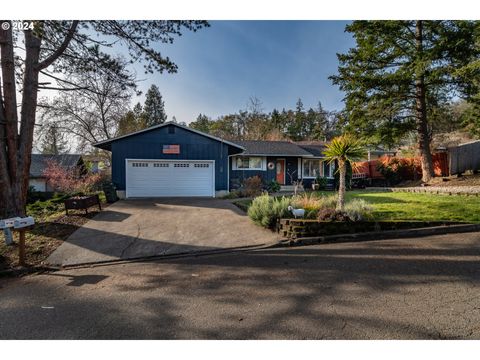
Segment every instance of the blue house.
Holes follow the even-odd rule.
[[[116,185],[119,197],[124,198],[177,196],[218,196],[238,187],[244,179],[257,175],[266,183],[275,180],[286,189],[300,179],[305,187],[310,187],[316,176],[324,176],[333,184],[333,168],[323,160],[323,144],[319,142],[259,141],[229,141],[174,123],[169,122],[126,135],[100,142],[94,145],[99,148],[110,151],[112,155],[112,181]]]

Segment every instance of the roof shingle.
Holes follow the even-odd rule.
[[[56,162],[61,166],[67,168],[72,168],[76,166],[81,158],[81,155],[77,154],[70,154],[52,155],[36,154],[32,154],[31,160],[30,171],[30,177],[38,178],[43,177],[43,173],[47,166],[48,160],[52,160]]]
[[[291,156],[304,156],[308,157],[313,155],[312,154],[294,143],[286,141],[273,141],[251,140],[243,140],[241,141],[235,141],[235,143],[245,148],[245,152],[242,154],[249,155]]]
[[[298,141],[300,142],[296,142],[296,144],[316,157],[323,157],[324,155],[323,153],[326,147],[326,143],[322,141]]]

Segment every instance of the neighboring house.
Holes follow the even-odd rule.
[[[223,194],[239,186],[243,179],[257,175],[267,183],[274,179],[284,186],[292,185],[292,181],[302,180],[306,186],[310,186],[316,176],[326,176],[333,184],[333,169],[323,159],[323,143],[295,143],[284,141],[229,141],[174,123],[168,122],[130,134],[100,142],[93,146],[112,152],[112,179],[118,190],[119,197],[209,196],[216,196]]]
[[[48,161],[54,161],[64,168],[67,169],[77,169],[79,175],[85,171],[83,159],[81,155],[77,154],[46,155],[44,154],[32,154],[30,172],[29,185],[39,192],[48,192],[55,191],[49,185],[47,180],[44,175],[44,172],[48,165]]]
[[[88,171],[94,174],[108,172],[109,168],[106,163],[106,159],[101,157],[97,155],[83,155],[82,158]]]

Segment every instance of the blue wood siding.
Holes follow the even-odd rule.
[[[267,165],[266,171],[256,170],[233,170],[233,157],[230,161],[230,185],[231,189],[235,189],[242,183],[244,179],[255,176],[261,177],[264,184],[267,184],[271,181],[276,179],[276,167],[270,170]],[[267,164],[270,162],[276,163],[277,158],[286,160],[286,169],[287,173],[285,177],[286,185],[291,185],[293,181],[298,180],[298,157],[267,157]],[[287,174],[291,173],[292,177]]]
[[[271,170],[267,168],[265,171],[257,170],[233,170],[233,161],[235,157],[230,160],[229,169],[230,167],[230,189],[233,190],[240,186],[244,179],[254,176],[260,176],[264,184],[268,184],[272,180],[276,179],[276,170],[275,168]],[[303,168],[300,169],[300,175],[298,172],[298,157],[267,157],[267,164],[272,161],[275,165],[277,159],[285,159],[287,172],[285,180],[286,185],[292,185],[292,180],[295,181],[302,175]],[[306,189],[311,189],[314,179],[303,179],[302,182]],[[328,178],[327,181],[329,185],[334,185],[334,178]],[[328,166],[326,162],[324,164],[324,172],[326,173]],[[288,173],[289,173],[293,176],[289,177]]]
[[[114,141],[112,145],[112,180],[116,185],[119,190],[125,190],[125,167],[126,159],[167,159],[190,160],[215,160],[215,191],[228,190],[228,155],[234,154],[241,151],[229,145],[172,125],[160,128]],[[180,154],[162,154],[163,145],[176,145],[180,145]],[[171,126],[175,129],[175,133],[168,133]]]

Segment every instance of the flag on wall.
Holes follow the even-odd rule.
[[[163,145],[163,154],[180,154],[180,145]]]

